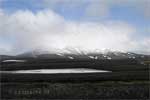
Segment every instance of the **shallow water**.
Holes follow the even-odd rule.
[[[13,73],[11,74],[15,73],[19,73],[18,74],[20,73],[27,74],[31,73],[29,74],[52,74],[67,73],[103,73],[110,72],[112,71],[100,70],[95,69],[81,68],[72,68],[68,69],[69,68],[65,69],[41,69],[29,70],[25,70],[11,71],[0,71],[0,73]]]

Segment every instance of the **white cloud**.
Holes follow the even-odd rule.
[[[142,43],[138,43],[142,46],[140,47],[143,48],[143,50],[141,50],[141,53],[150,54],[150,37],[146,37],[148,38],[142,39],[144,40],[140,42]],[[144,50],[144,48],[145,48],[145,49]]]
[[[0,13],[0,37],[5,39],[6,44],[2,44],[0,53],[2,54],[6,53],[4,50],[11,51],[8,53],[13,53],[13,54],[36,49],[43,48],[43,49],[55,52],[54,50],[57,49],[62,49],[62,50],[68,47],[77,48],[79,48],[83,50],[93,51],[96,49],[100,49],[100,50],[105,48],[108,49],[126,51],[144,51],[143,47],[148,47],[147,51],[148,50],[150,50],[146,43],[149,43],[149,40],[142,40],[139,42],[135,41],[133,37],[136,30],[135,28],[128,24],[123,22],[108,22],[104,23],[78,22],[68,21],[66,20],[61,16],[50,10],[45,10],[34,13],[26,10],[24,11],[18,11],[12,14],[7,14],[2,11]]]

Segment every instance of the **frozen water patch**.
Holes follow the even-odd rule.
[[[25,70],[11,71],[0,71],[0,73],[5,73],[20,74],[64,74],[69,73],[67,74],[72,73],[103,73],[110,72],[112,71],[100,70],[95,69],[81,68],[71,68],[69,69],[43,69],[29,70]]]
[[[3,60],[5,61],[1,61],[6,63],[9,62],[27,62],[24,60]]]
[[[67,57],[70,59],[74,59],[74,57],[70,56]]]

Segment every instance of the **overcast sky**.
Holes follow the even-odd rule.
[[[40,49],[52,52],[59,50],[63,51],[67,48],[77,48],[84,51],[88,51],[93,52],[96,50],[102,50],[107,49],[120,51],[141,53],[150,54],[150,0],[0,0],[0,54],[18,54],[24,52],[33,50]]]

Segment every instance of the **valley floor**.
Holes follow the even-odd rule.
[[[6,100],[9,99],[16,99],[14,100],[27,99],[25,100],[32,99],[138,99],[142,100],[141,99],[145,100],[146,99],[150,99],[150,93],[149,89],[150,81],[103,81],[85,82],[81,81],[83,82],[24,82],[26,83],[18,82],[2,82],[1,85],[1,98]]]
[[[65,60],[61,61],[53,60],[36,60],[34,61],[30,60],[26,63],[2,64],[0,67],[0,77],[1,85],[0,83],[1,91],[1,99],[8,100],[12,99],[15,100],[27,99],[25,100],[37,99],[41,100],[42,99],[116,99],[141,99],[145,100],[146,99],[150,99],[150,71],[149,69],[150,67],[147,63],[140,63],[135,60],[99,60],[93,61],[89,60],[81,61],[71,61]],[[110,71],[107,73],[63,73],[51,74],[45,72],[49,71],[42,70],[44,73],[39,73],[39,69],[47,69],[51,70],[60,69],[64,69],[67,68],[74,68],[95,69],[91,71],[103,70]],[[18,73],[7,73],[7,71],[18,71]],[[26,70],[24,74],[18,70]],[[76,70],[77,72],[81,72],[81,70]],[[28,73],[33,71],[33,73]],[[28,72],[28,70],[32,70]]]

